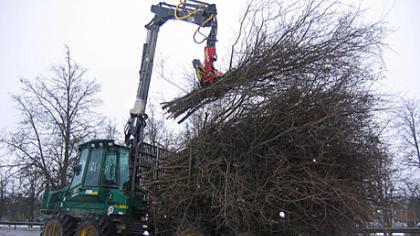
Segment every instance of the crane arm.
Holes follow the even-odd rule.
[[[139,83],[134,106],[130,111],[130,118],[125,129],[125,140],[126,144],[130,149],[130,190],[136,192],[136,184],[139,182],[138,177],[138,170],[140,159],[140,146],[144,139],[144,127],[146,126],[147,114],[145,113],[152,73],[157,40],[160,27],[169,20],[180,20],[195,24],[201,27],[211,27],[210,33],[206,39],[207,43],[205,50],[206,56],[204,68],[198,60],[194,60],[193,64],[202,79],[207,76],[205,72],[206,68],[213,68],[213,62],[216,58],[215,49],[217,30],[217,22],[216,17],[217,13],[215,5],[193,0],[188,1],[182,1],[177,5],[173,5],[162,2],[156,5],[152,5],[151,10],[155,15],[151,21],[146,25],[147,33],[146,41],[143,46]]]

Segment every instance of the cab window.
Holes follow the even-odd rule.
[[[105,161],[104,170],[104,174],[102,180],[102,184],[105,186],[115,186],[117,182],[117,175],[116,173],[117,169],[116,170],[117,164],[117,154],[115,153],[109,153],[106,157]]]
[[[90,156],[86,174],[85,179],[84,186],[92,187],[94,186],[98,186],[101,160],[102,159],[103,151],[102,149],[96,149],[92,151]]]
[[[129,180],[129,169],[128,158],[128,154],[127,150],[123,149],[119,149],[122,151],[120,151],[119,168],[119,178],[118,183],[120,187],[123,187],[123,184]]]
[[[78,163],[78,170],[74,175],[72,182],[70,186],[72,188],[76,186],[81,184],[83,174],[85,169],[87,157],[88,155],[88,149],[85,149],[81,152],[80,157]]]

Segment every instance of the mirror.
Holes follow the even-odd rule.
[[[79,175],[81,170],[81,165],[80,164],[77,164],[73,165],[73,171],[75,175]]]

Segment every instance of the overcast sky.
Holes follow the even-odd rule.
[[[11,103],[10,96],[19,92],[19,78],[32,79],[39,75],[46,74],[51,64],[63,62],[65,44],[69,46],[73,57],[80,65],[88,69],[88,76],[96,79],[102,87],[99,97],[105,102],[99,110],[110,118],[115,120],[122,126],[129,114],[129,110],[133,105],[138,82],[138,72],[140,65],[141,51],[146,35],[145,25],[153,17],[149,7],[159,1],[151,0],[36,0],[0,0],[0,102],[1,116],[0,129],[11,128],[19,116]],[[420,89],[418,74],[420,58],[420,0],[355,0],[350,2],[366,10],[365,15],[368,20],[384,19],[395,30],[387,39],[390,49],[386,50],[384,59],[387,67],[387,79],[381,82],[381,90],[394,93],[398,92],[415,97]],[[203,45],[195,45],[191,38],[196,26],[181,22],[169,22],[162,27],[159,37],[157,49],[158,62],[164,62],[167,78],[182,87],[186,86],[184,76],[192,72],[191,61],[195,58],[203,59]],[[228,50],[239,24],[240,13],[245,7],[247,1],[215,0],[218,10],[219,31],[218,40],[219,66],[227,65]],[[151,91],[151,99],[156,104],[164,100],[169,100],[183,91],[154,75]],[[176,4],[178,0],[167,0],[168,3]]]

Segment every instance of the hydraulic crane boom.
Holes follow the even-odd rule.
[[[217,28],[217,21],[216,17],[217,13],[215,4],[210,4],[194,0],[186,1],[186,0],[177,5],[173,5],[162,2],[156,5],[152,5],[151,10],[155,15],[153,19],[146,25],[147,33],[146,43],[144,43],[143,48],[139,83],[134,107],[130,111],[130,117],[125,130],[125,140],[126,144],[130,149],[130,187],[131,191],[136,192],[136,184],[138,184],[138,170],[140,154],[140,146],[144,139],[144,127],[146,126],[147,114],[145,113],[149,90],[153,67],[154,58],[159,29],[163,24],[172,19],[186,21],[198,25],[199,28],[194,35],[194,41],[196,34],[201,27],[211,27],[210,33],[202,42],[206,41],[204,67],[198,59],[193,60],[193,65],[201,86],[206,86],[210,85],[218,78],[223,75],[214,68],[213,63],[217,59],[215,46],[216,42]]]

